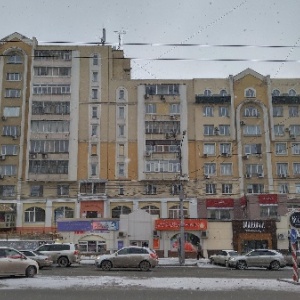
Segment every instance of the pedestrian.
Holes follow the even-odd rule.
[[[197,245],[197,260],[201,259],[200,258],[200,257],[203,258],[204,258],[203,254],[203,250],[200,242],[198,242]]]

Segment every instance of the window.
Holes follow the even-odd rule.
[[[68,121],[48,120],[50,121],[37,120],[33,120],[35,121],[31,121],[31,132],[34,133],[69,133],[70,131],[70,127],[69,129],[70,123],[69,121]]]
[[[182,185],[180,184],[173,184],[171,190],[171,194],[174,195],[179,195],[182,188]]]
[[[272,96],[280,96],[280,91],[278,89],[274,89],[272,92]]]
[[[292,150],[292,154],[297,155],[299,155],[300,153],[300,143],[293,143],[291,148]]]
[[[230,135],[230,125],[219,125],[218,131],[219,135],[228,136]]]
[[[232,164],[230,163],[221,163],[220,166],[221,175],[232,175]]]
[[[207,89],[205,89],[204,92],[204,96],[211,96],[212,94],[211,90]]]
[[[54,115],[69,115],[70,113],[70,102],[68,101],[33,101],[32,104],[32,114],[35,115],[53,114]]]
[[[67,140],[31,140],[30,143],[30,153],[68,153],[69,151],[69,141]]]
[[[245,97],[250,98],[252,98],[256,96],[256,91],[254,89],[248,88],[250,89],[246,89],[245,92]]]
[[[208,117],[213,117],[213,107],[211,106],[204,106],[203,109],[203,116]]]
[[[2,135],[5,136],[9,136],[16,137],[20,135],[20,127],[18,126],[3,126],[2,131]]]
[[[21,64],[23,61],[22,56],[17,53],[12,53],[8,56],[7,63],[10,64]]]
[[[125,93],[124,89],[120,89],[119,92],[119,99],[121,100],[125,100]]]
[[[80,183],[80,193],[85,194],[104,194],[105,192],[105,183],[101,182],[96,182],[90,181],[92,182],[86,181],[88,182],[84,182]]]
[[[244,116],[247,117],[258,117],[259,115],[257,108],[253,107],[246,107],[244,111]]]
[[[124,137],[125,135],[125,125],[118,125],[118,136],[120,137]]]
[[[45,222],[45,210],[41,208],[37,207],[32,207],[25,210],[25,215],[24,215],[26,224],[27,223],[44,222]]]
[[[287,147],[286,143],[276,143],[275,146],[276,155],[286,155],[287,153]]]
[[[289,96],[296,96],[296,91],[294,89],[290,89],[288,93]]]
[[[180,171],[180,164],[178,160],[149,160],[145,162],[145,172],[148,173],[156,172],[165,173],[179,173]]]
[[[71,75],[71,68],[69,67],[34,67],[34,75],[37,76],[41,76],[58,77],[70,77]]]
[[[131,213],[131,209],[129,207],[125,206],[118,206],[114,208],[113,208],[111,212],[112,212],[112,218],[120,218],[121,213],[122,214],[127,215]]]
[[[92,107],[92,118],[96,118],[97,120],[98,116],[98,108],[96,107]]]
[[[281,194],[285,194],[289,193],[289,188],[288,183],[282,183],[278,184],[278,192]]]
[[[207,175],[216,175],[216,163],[205,163],[204,166],[204,174]]]
[[[215,148],[215,144],[204,144],[204,146],[203,153],[209,155],[215,155],[216,153]]]
[[[0,195],[3,197],[7,197],[16,196],[15,186],[13,185],[0,185]]]
[[[123,177],[125,176],[125,163],[119,163],[117,164],[118,172],[118,176]]]
[[[0,174],[2,175],[11,176],[15,176],[17,173],[17,166],[15,165],[1,165],[0,168]]]
[[[216,194],[216,184],[213,184],[209,183],[211,184],[206,184],[205,186],[205,190],[206,194]]]
[[[289,109],[289,117],[299,117],[299,115],[298,106],[290,106]]]
[[[156,112],[156,104],[148,103],[145,105],[146,113],[147,114],[155,114]]]
[[[246,135],[261,135],[261,129],[259,125],[247,125],[243,127],[243,134]]]
[[[32,174],[68,174],[68,167],[69,161],[67,160],[30,160],[29,163],[29,173]]]
[[[174,135],[181,133],[180,132],[180,122],[178,121],[173,121],[175,120],[171,121],[146,121],[145,124],[145,133],[148,134],[152,134],[150,133],[157,134],[170,134],[170,137],[175,137]]]
[[[34,55],[34,59],[37,60],[63,60],[70,61],[72,58],[72,51],[70,50],[35,50]]]
[[[20,115],[20,107],[4,107],[3,112],[3,116],[6,117],[19,117]]]
[[[151,195],[156,194],[157,189],[155,185],[151,184],[147,184],[145,188],[145,192],[147,195]]]
[[[207,210],[208,214],[208,218],[218,220],[228,220],[232,219],[232,210],[228,209],[209,209]]]
[[[219,109],[219,116],[222,117],[229,117],[229,108],[226,106],[220,106]]]
[[[5,89],[5,97],[10,98],[19,98],[21,95],[21,90],[19,89]]]
[[[300,135],[300,125],[290,125],[290,134],[296,135],[296,136]]]
[[[277,169],[276,174],[279,176],[284,175],[282,176],[287,176],[288,172],[288,164],[286,163],[277,163],[276,165]]]
[[[274,125],[274,132],[275,136],[283,136],[284,134],[284,125]]]
[[[171,206],[168,211],[169,217],[170,218],[175,219],[179,219],[181,217],[180,214],[180,205],[173,205],[175,206]],[[183,214],[186,219],[188,216],[188,211],[186,207],[183,207]]]
[[[247,185],[247,193],[264,193],[264,185],[262,184],[251,184]]]
[[[118,149],[119,150],[118,153],[120,157],[123,157],[125,154],[125,145],[123,144],[119,144]]]
[[[71,91],[70,84],[34,84],[33,87],[33,94],[36,95],[67,95],[71,93]]]
[[[124,195],[124,187],[125,186],[121,185],[119,187],[119,193],[117,194],[121,195]]]
[[[97,156],[98,152],[97,147],[98,149],[98,145],[96,144],[91,144],[91,155],[93,156]]]
[[[22,77],[21,73],[7,73],[6,76],[6,80],[9,81],[19,81],[23,78]]]
[[[204,125],[204,135],[210,135],[208,136],[214,135],[215,131],[214,129],[214,125]]]
[[[262,152],[262,145],[260,144],[246,144],[244,147],[244,151],[245,155],[250,154],[261,154]]]
[[[300,183],[296,183],[295,186],[295,193],[300,194]]]
[[[220,92],[220,96],[227,96],[227,91],[224,89],[223,88]]]
[[[97,163],[91,163],[91,176],[96,176],[97,174]]]
[[[151,95],[179,95],[179,84],[155,84],[153,85],[147,85],[146,88],[146,94]]]
[[[123,106],[119,106],[118,109],[118,118],[121,119],[125,119],[125,107]]]
[[[92,75],[92,81],[94,82],[98,82],[98,72],[93,72]]]
[[[222,194],[232,194],[232,184],[222,184]]]
[[[39,197],[43,196],[43,186],[41,185],[33,185],[35,186],[31,186],[30,189],[30,196],[35,197]]]
[[[92,89],[92,99],[98,99],[98,89]]]
[[[2,145],[1,148],[1,155],[17,155],[18,153],[18,145]]]
[[[160,211],[159,208],[153,205],[146,205],[148,206],[144,206],[140,209],[144,210],[151,215],[158,215],[158,216],[160,215]]]
[[[281,106],[273,106],[273,117],[283,117],[283,107]]]
[[[54,221],[56,224],[57,220],[64,218],[74,218],[74,209],[71,208],[66,206],[61,207],[57,208],[54,211]]]
[[[93,60],[92,61],[93,65],[98,65],[98,55],[96,54],[93,55]]]
[[[256,175],[263,174],[263,165],[259,164],[247,164],[246,167],[246,173],[252,175]]]
[[[180,114],[180,104],[176,104],[172,103],[174,104],[170,104],[170,114],[174,114],[175,115]]]
[[[69,185],[57,185],[57,196],[69,196]]]
[[[98,126],[99,125],[92,125],[91,130],[91,135],[93,136],[97,136]]]
[[[221,143],[220,146],[220,153],[223,154],[230,154],[231,152],[231,144],[229,143]]]
[[[260,216],[266,218],[278,217],[277,216],[278,214],[277,210],[278,212],[278,207],[274,205],[275,206],[271,206],[265,205],[267,206],[260,206]]]
[[[296,175],[300,175],[300,163],[293,163],[293,174]]]

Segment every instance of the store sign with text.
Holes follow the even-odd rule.
[[[180,229],[181,220],[179,219],[159,219],[155,220],[155,230],[168,231],[179,231]],[[184,230],[195,231],[207,230],[207,220],[197,219],[185,219],[184,222]]]
[[[250,232],[248,231],[255,232],[260,232],[265,231],[266,227],[265,222],[262,220],[246,220],[248,221],[243,221],[243,225],[242,225],[244,230]]]
[[[290,217],[290,223],[293,227],[300,228],[300,212],[295,212],[291,214]]]

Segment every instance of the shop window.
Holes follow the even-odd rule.
[[[209,220],[210,219],[221,220],[231,220],[232,218],[232,214],[233,214],[232,210],[228,209],[208,209],[207,211]]]
[[[120,218],[121,213],[122,214],[127,215],[132,212],[131,208],[130,208],[126,206],[118,206],[114,208],[111,211],[112,214],[112,218]]]
[[[64,207],[60,207],[54,210],[54,221],[56,224],[57,220],[64,218],[74,218],[74,209],[71,208],[66,206],[62,206]]]
[[[147,212],[152,215],[158,215],[159,217],[160,213],[160,212],[159,208],[153,205],[148,205],[141,208],[141,209],[146,211]]]
[[[180,205],[177,205],[170,207],[168,212],[169,216],[169,218],[175,219],[179,219],[181,217],[180,214]],[[187,218],[188,216],[188,209],[185,207],[183,207],[183,210],[184,218]]]
[[[45,222],[45,210],[41,208],[37,207],[33,207],[26,209],[24,215],[26,224],[27,223],[44,222]]]
[[[274,205],[272,206],[268,205],[270,206],[261,206],[260,209],[260,216],[264,218],[273,218],[278,216],[278,207]]]

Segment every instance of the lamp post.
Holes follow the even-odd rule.
[[[186,134],[186,131],[183,131],[181,142],[179,146],[179,153],[180,173],[180,192],[179,196],[180,206],[180,241],[179,245],[180,249],[179,254],[179,264],[184,266],[185,262],[185,241],[184,222],[184,208],[183,210],[184,195],[183,180],[184,180],[183,176],[182,167],[182,146],[184,138]]]

